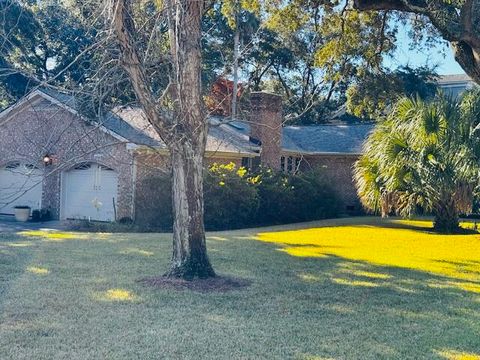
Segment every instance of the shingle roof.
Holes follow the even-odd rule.
[[[450,83],[465,82],[469,82],[473,81],[468,75],[464,74],[450,74],[448,75],[442,75],[438,77],[437,83],[442,84]]]
[[[362,146],[365,139],[375,126],[371,123],[355,124],[333,124],[300,126],[287,126],[282,128],[282,149],[286,151],[317,154],[327,153],[332,154],[358,154],[362,152]],[[250,124],[239,121],[232,121],[228,124],[246,137],[250,132]]]
[[[165,148],[165,145],[156,132],[145,117],[143,111],[137,107],[118,107],[109,112],[103,117],[97,121],[107,129],[136,144],[155,147]],[[210,127],[208,136],[206,149],[210,152],[223,152],[253,154],[255,153],[255,146],[238,133],[232,132],[222,124],[218,124]],[[75,110],[78,110],[78,103],[74,96],[51,89],[41,89],[41,91]]]
[[[246,138],[239,133],[230,131],[228,126],[212,118],[210,124],[207,140],[206,150],[210,152],[250,153],[255,153],[255,146]],[[150,140],[146,143],[142,140],[135,142],[140,145],[151,145],[150,141],[154,141],[158,146],[165,147],[158,134],[147,120],[143,111],[139,108],[125,107],[127,108],[117,108],[112,111],[117,117],[123,120],[134,128],[147,136]]]
[[[283,128],[282,145],[284,150],[303,153],[317,153],[340,154],[358,154],[362,153],[362,146],[364,141],[372,130],[374,125],[370,123],[368,124],[325,125],[303,126],[288,126]]]
[[[292,152],[318,154],[358,154],[362,152],[362,144],[373,128],[373,123],[366,124],[336,124],[301,126],[287,126],[282,128],[282,150]],[[103,126],[126,139],[138,145],[161,147],[166,147],[156,132],[146,119],[142,110],[137,107],[118,107],[109,112],[100,122]],[[250,126],[247,122],[239,121],[226,121],[222,118],[210,117],[209,135],[207,141],[207,151],[216,152],[248,153],[253,154],[258,150],[258,146],[249,140]],[[48,89],[42,89],[43,92],[61,102],[75,109],[77,104],[73,96]]]

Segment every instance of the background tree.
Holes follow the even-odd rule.
[[[378,73],[369,72],[362,76],[361,81],[350,84],[346,92],[346,108],[348,112],[360,118],[367,119],[375,119],[385,114],[401,96],[414,97],[418,97],[424,100],[433,98],[437,92],[436,75],[433,69],[426,67],[412,68],[408,66],[404,66],[392,71],[386,71]]]
[[[354,7],[359,10],[364,11],[374,10],[377,11],[396,11],[416,14],[429,21],[437,30],[442,38],[450,43],[456,60],[460,64],[467,74],[471,76],[474,81],[480,84],[480,0],[474,0],[442,1],[429,0],[353,0]]]
[[[24,1],[6,0],[0,2],[0,12],[1,16],[0,37],[0,92],[4,94],[0,106],[7,106],[26,94],[29,90],[41,83],[48,83],[52,85],[67,86],[73,87],[83,83],[92,72],[91,63],[91,54],[81,52],[95,43],[96,27],[88,27],[82,20],[82,16],[88,16],[88,6],[81,7],[86,14],[81,14],[77,11],[73,11],[74,5],[69,7],[56,1]]]
[[[474,190],[478,186],[480,150],[479,126],[480,112],[480,94],[476,92],[467,95],[460,101],[439,97],[430,103],[419,99],[404,98],[400,100],[386,120],[378,124],[364,145],[364,154],[355,165],[355,179],[361,201],[366,208],[375,212],[380,211],[384,217],[393,212],[405,216],[411,216],[420,208],[435,215],[434,227],[436,231],[451,233],[459,229],[458,217],[460,213],[469,213],[472,207]]]

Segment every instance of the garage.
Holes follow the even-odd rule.
[[[118,174],[112,169],[106,166],[94,163],[83,163],[76,166],[63,174],[62,199],[62,219],[84,219],[102,221],[114,221],[116,217],[116,213],[118,184]]]
[[[0,214],[13,215],[15,206],[28,206],[33,209],[37,209],[41,208],[42,192],[42,186],[43,172],[36,166],[31,164],[20,162],[11,162],[0,169]]]

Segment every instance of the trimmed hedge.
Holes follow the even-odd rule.
[[[339,215],[340,203],[335,192],[328,184],[323,174],[320,170],[294,175],[288,175],[263,168],[254,173],[248,173],[244,167],[237,168],[234,163],[224,165],[214,164],[205,172],[204,183],[205,205],[205,226],[207,230],[220,230],[307,221],[335,217]],[[162,176],[149,178],[139,185],[143,190],[136,196],[136,206],[137,212],[136,221],[137,225],[151,229],[172,230],[172,202],[170,188],[171,181],[169,173]]]

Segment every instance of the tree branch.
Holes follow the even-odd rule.
[[[169,138],[167,128],[168,120],[160,116],[160,111],[158,111],[156,102],[149,87],[144,68],[138,54],[133,40],[134,24],[131,14],[130,3],[128,0],[113,0],[114,8],[112,22],[113,26],[123,58],[121,60],[123,68],[125,69],[129,76],[137,98],[141,105],[149,122],[154,128],[165,143],[167,143]]]

